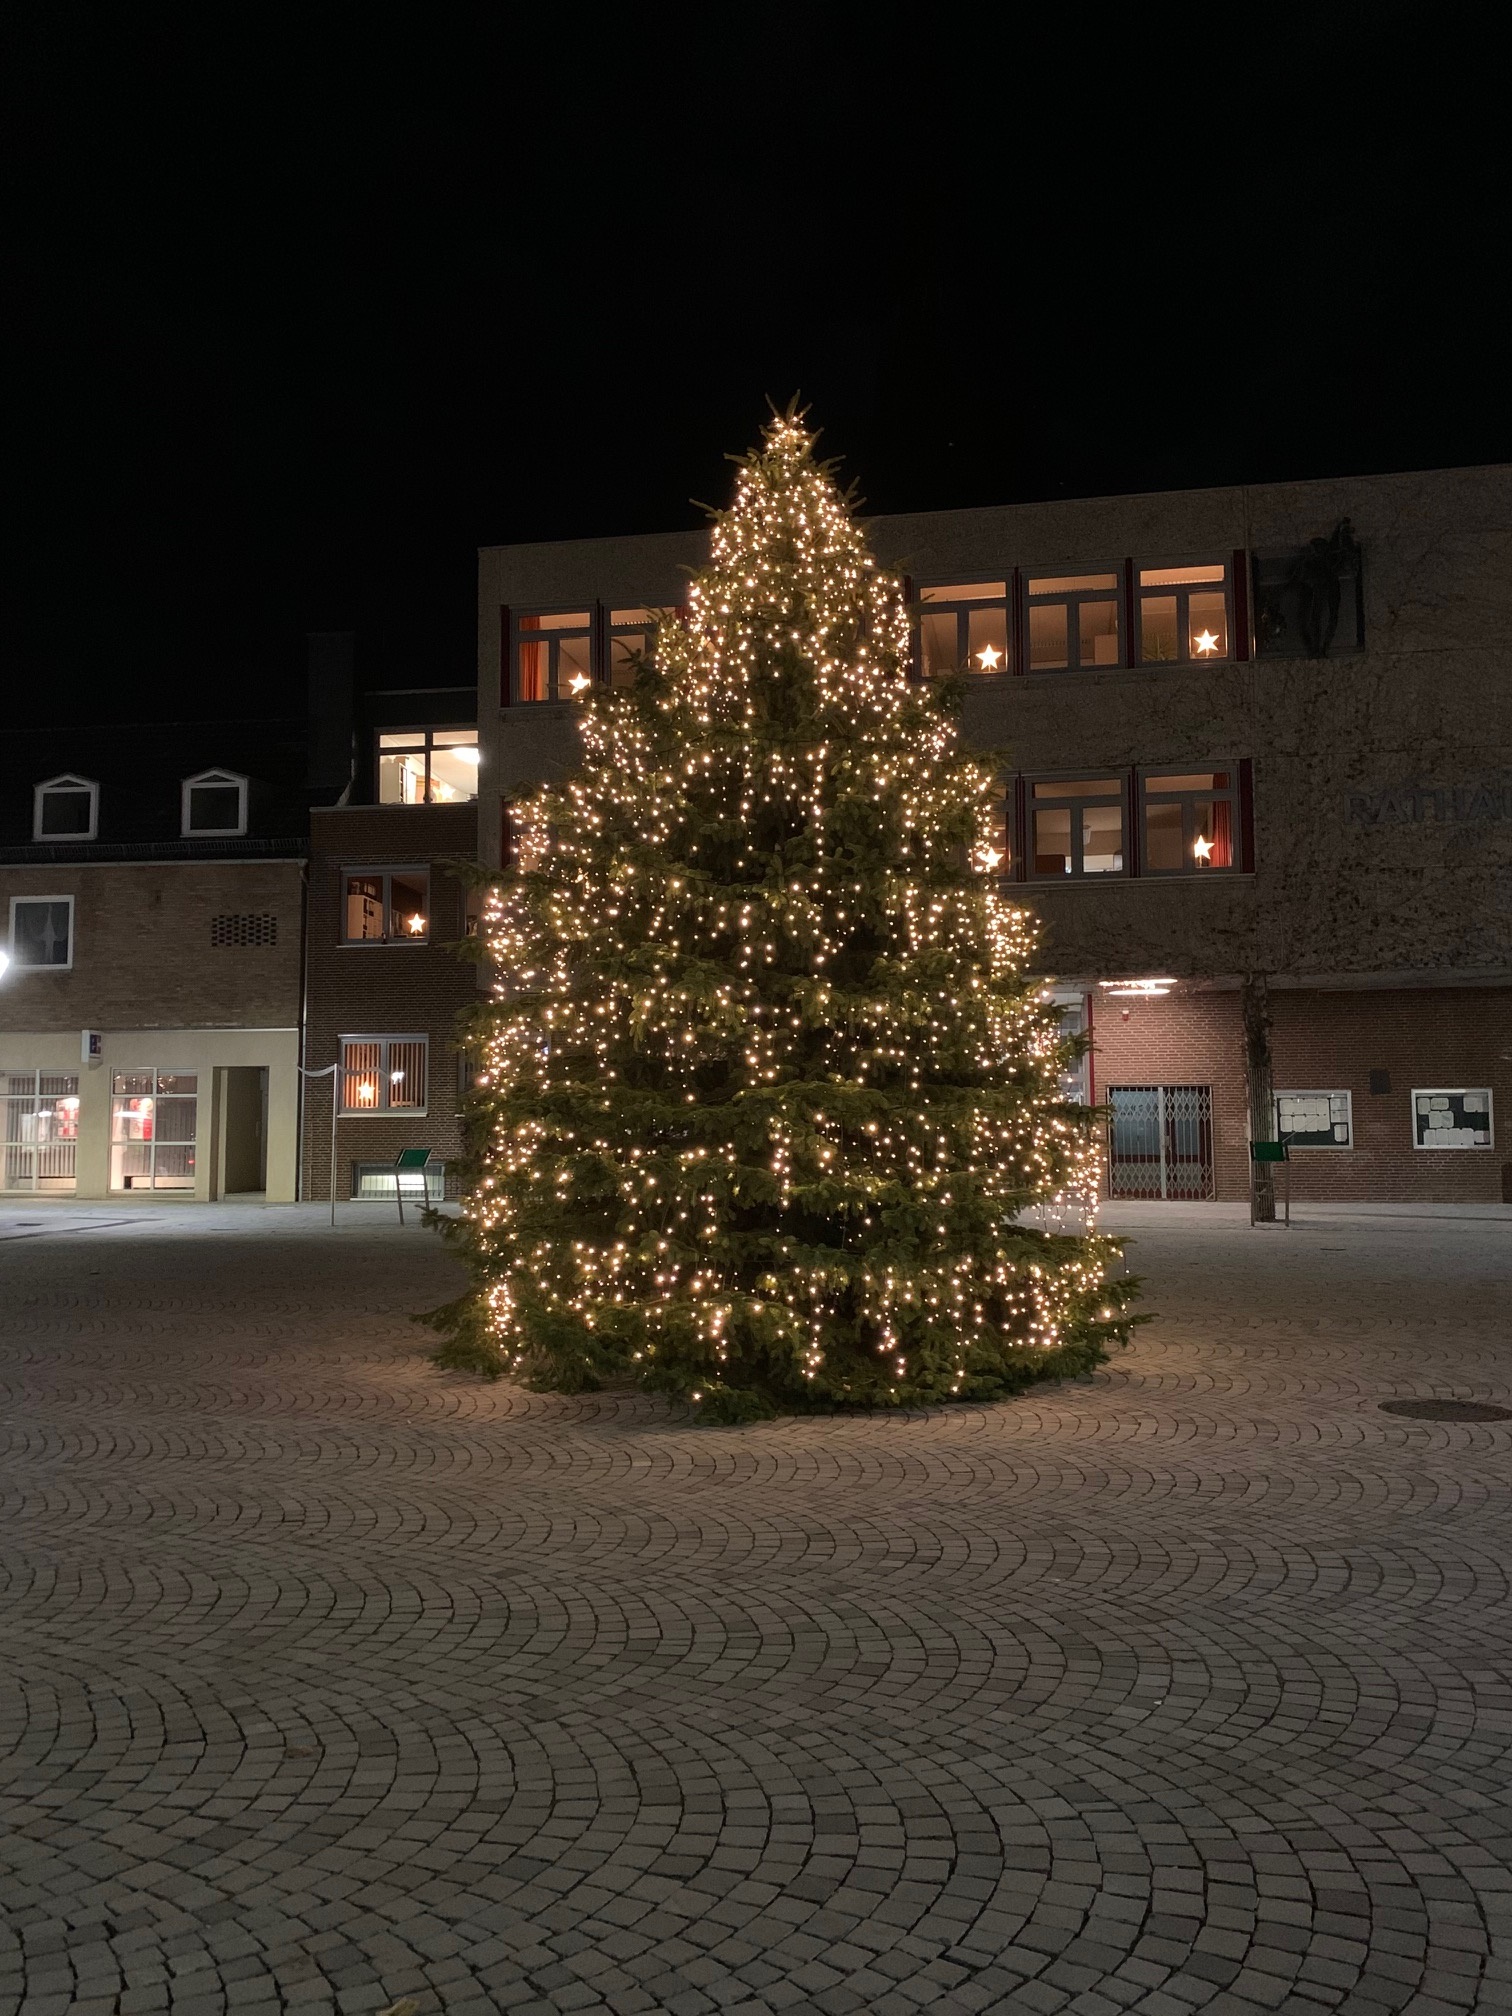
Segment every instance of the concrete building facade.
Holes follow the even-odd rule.
[[[916,617],[917,677],[966,664],[965,734],[982,746],[1006,749],[1000,845],[1006,887],[1041,919],[1043,970],[1094,1041],[1089,1090],[1108,1109],[1105,1181],[1114,1195],[1243,1198],[1251,1189],[1251,1140],[1285,1139],[1296,1196],[1466,1202],[1512,1196],[1512,818],[1512,472],[1499,466],[874,518],[873,548],[907,579]],[[577,755],[575,680],[612,681],[617,640],[634,636],[647,608],[675,606],[707,547],[702,535],[676,534],[486,549],[480,555],[478,661],[485,859],[499,861],[507,827],[498,803],[572,767]]]

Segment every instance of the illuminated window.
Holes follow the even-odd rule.
[[[181,789],[181,830],[184,837],[241,837],[246,833],[248,783],[246,777],[221,770],[208,770],[183,781]]]
[[[429,875],[425,868],[346,870],[343,876],[342,919],[342,941],[349,944],[368,943],[426,944],[429,937]]]
[[[511,703],[522,704],[580,700],[593,688],[593,623],[591,610],[522,612],[511,618]]]
[[[1138,573],[1139,662],[1220,662],[1230,657],[1229,566],[1215,563],[1202,565],[1141,568]]]
[[[629,688],[635,685],[638,662],[650,656],[655,640],[655,617],[651,610],[643,608],[614,609],[609,610],[607,671],[609,684],[615,688]]]
[[[1007,582],[997,581],[925,587],[919,593],[919,664],[925,677],[949,676],[963,669],[977,675],[1003,674],[1010,670],[1009,652]]]
[[[401,1186],[404,1199],[420,1206],[438,1205],[444,1200],[446,1168],[444,1163],[432,1161],[423,1169],[399,1171],[392,1162],[382,1163],[353,1163],[351,1196],[357,1200],[376,1200],[392,1204],[396,1196],[396,1186]]]
[[[66,971],[72,968],[74,899],[71,895],[41,896],[11,898],[9,952],[13,970]]]
[[[1232,870],[1238,866],[1236,846],[1237,821],[1236,770],[1229,768],[1193,773],[1140,773],[1140,789],[1143,811],[1142,873],[1152,875],[1207,873]]]
[[[422,1114],[426,1111],[428,1066],[428,1038],[422,1035],[397,1036],[358,1036],[341,1038],[341,1113],[349,1116],[388,1113]]]
[[[381,804],[463,803],[477,798],[480,756],[476,728],[459,729],[420,729],[380,733],[378,739],[378,799]]]
[[[194,1188],[197,1132],[197,1074],[144,1069],[113,1075],[110,1180],[111,1190],[189,1191]]]
[[[63,1193],[75,1190],[75,1156],[80,1102],[78,1076],[53,1074],[39,1070],[0,1071],[0,1190]]]
[[[1029,806],[1031,871],[1034,878],[1087,877],[1125,873],[1126,792],[1121,776],[1090,779],[1044,779],[1031,782]]]
[[[88,842],[96,837],[99,795],[99,784],[71,774],[66,774],[37,785],[34,791],[34,841]]]
[[[1115,571],[1092,574],[1028,577],[1025,584],[1028,671],[1115,667],[1123,662],[1120,604],[1121,576]]]

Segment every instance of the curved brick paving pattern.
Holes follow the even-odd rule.
[[[5,1680],[0,1719],[0,2009],[51,2012],[372,2012],[408,1996],[424,2011],[1022,2011],[1482,2010],[1512,2008],[1508,1834],[1512,1424],[1417,1423],[1378,1411],[1395,1394],[1512,1399],[1512,1217],[1332,1218],[1256,1234],[1221,1211],[1141,1214],[1138,1259],[1161,1319],[1098,1378],[993,1409],[705,1431],[631,1396],[561,1401],[434,1374],[406,1312],[451,1293],[452,1265],[429,1236],[367,1221],[330,1236],[311,1214],[228,1210],[99,1219],[39,1209],[1,1220]]]

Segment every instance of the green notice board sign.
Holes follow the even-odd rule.
[[[427,1147],[413,1147],[400,1150],[395,1161],[395,1168],[400,1171],[423,1171],[432,1158],[433,1150]]]
[[[1251,1141],[1250,1145],[1252,1163],[1277,1163],[1289,1161],[1288,1145],[1281,1141]]]

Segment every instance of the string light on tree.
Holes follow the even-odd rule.
[[[879,567],[802,418],[790,410],[739,465],[733,507],[714,518],[710,565],[693,578],[681,616],[661,615],[632,687],[594,693],[583,706],[583,769],[518,810],[514,868],[489,890],[481,939],[499,977],[472,1035],[482,1052],[462,1239],[474,1288],[434,1319],[451,1340],[439,1355],[570,1391],[618,1375],[697,1401],[706,1418],[744,1418],[803,1401],[896,1404],[983,1397],[1092,1363],[1131,1327],[1131,1284],[1110,1278],[1110,1242],[1031,1228],[1020,1215],[1032,1204],[1096,1195],[1090,1117],[1063,1089],[1071,1054],[1045,989],[1028,977],[1035,923],[999,891],[1002,786],[993,763],[962,749],[956,725],[963,682],[913,683],[903,585]]]

